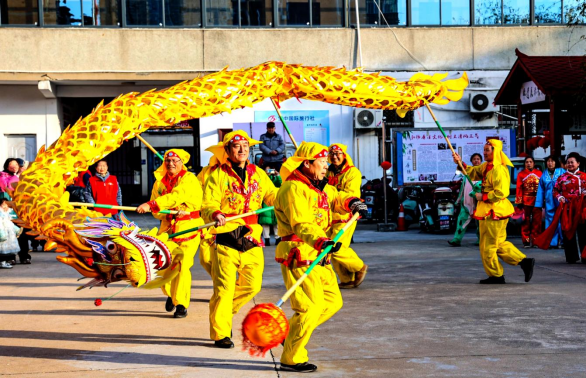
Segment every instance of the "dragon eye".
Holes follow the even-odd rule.
[[[116,244],[114,242],[108,241],[106,243],[106,248],[108,252],[113,253],[117,252],[118,248]]]

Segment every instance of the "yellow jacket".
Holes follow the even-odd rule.
[[[203,199],[203,208],[202,215],[207,222],[212,222],[215,214],[220,213],[231,216],[261,209],[263,201],[268,205],[272,206],[278,190],[263,170],[252,164],[247,165],[246,183],[242,182],[229,163],[225,163],[210,173],[207,179]],[[216,234],[231,232],[239,226],[248,224],[251,229],[250,235],[255,243],[262,245],[262,227],[255,220],[256,216],[246,220],[241,219],[230,222],[224,226],[213,229],[209,232]]]
[[[204,224],[202,217],[195,219],[195,212],[201,211],[203,193],[201,184],[193,173],[186,171],[182,171],[175,186],[169,190],[164,182],[164,178],[155,182],[149,203],[153,212],[153,216],[161,221],[161,227],[159,234],[163,232],[173,233],[200,226]],[[194,219],[180,220],[173,216],[164,214],[158,214],[159,210],[181,210],[191,214]],[[180,239],[187,239],[195,235],[195,233],[190,233],[177,237]]]
[[[332,211],[346,213],[350,211],[348,204],[355,196],[342,192],[338,192],[336,188],[327,184],[322,191],[310,184],[309,180],[298,171],[293,171],[281,187],[275,202],[275,213],[277,218],[279,236],[284,237],[294,235],[312,248],[300,248],[297,260],[313,260],[317,257],[324,241],[328,239],[327,232],[332,223]],[[286,248],[277,248],[276,255],[277,260],[282,259],[288,259],[290,251]]]
[[[513,206],[507,198],[510,191],[510,179],[508,167],[502,164],[495,165],[485,162],[478,166],[467,166],[466,171],[472,181],[478,181],[482,180],[482,186],[483,200],[478,202],[476,209],[473,215],[473,218],[483,220],[490,216],[494,219],[508,218],[513,214],[514,210]]]
[[[356,168],[347,162],[338,174],[336,174],[332,171],[328,170],[326,177],[330,185],[334,186],[338,191],[347,193],[353,197],[360,198],[362,181],[362,173]],[[338,221],[345,222],[351,218],[351,214],[348,214],[345,210],[341,213],[337,212],[333,212],[333,217],[334,223],[339,223]]]

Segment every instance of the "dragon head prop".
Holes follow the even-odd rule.
[[[178,265],[182,263],[183,252],[176,243],[169,240],[167,234],[157,235],[157,227],[147,232],[140,232],[140,228],[122,213],[114,219],[105,217],[95,218],[87,218],[86,222],[74,225],[64,219],[54,219],[43,226],[43,232],[49,239],[45,249],[57,247],[57,251],[65,252],[68,256],[57,256],[58,261],[71,266],[84,276],[93,279],[79,288],[106,286],[112,282],[127,281],[134,287],[153,288],[159,287],[172,280],[179,272]]]

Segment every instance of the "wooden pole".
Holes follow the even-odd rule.
[[[160,155],[158,151],[151,146],[146,140],[139,135],[136,135],[137,138],[148,148],[157,156],[163,161],[164,160],[163,156]]]

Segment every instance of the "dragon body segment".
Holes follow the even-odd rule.
[[[16,209],[22,225],[32,229],[32,233],[48,239],[46,250],[57,248],[57,252],[65,252],[68,256],[58,256],[60,261],[73,267],[84,276],[92,278],[93,285],[102,285],[121,280],[130,281],[133,286],[153,286],[167,279],[174,262],[180,263],[181,250],[163,234],[157,236],[157,229],[141,234],[137,226],[124,217],[115,221],[102,218],[100,213],[84,208],[75,208],[69,204],[69,195],[65,189],[79,173],[116,149],[124,142],[147,130],[151,126],[173,125],[181,121],[210,116],[254,105],[269,97],[283,101],[293,97],[355,107],[394,110],[401,116],[428,103],[443,104],[460,99],[468,82],[466,74],[456,80],[443,80],[447,75],[415,74],[408,82],[399,82],[388,76],[341,68],[294,65],[278,62],[267,62],[252,68],[217,72],[158,91],[152,90],[141,94],[134,92],[122,95],[106,105],[100,103],[91,113],[66,129],[57,141],[47,148],[42,147],[28,170],[23,173],[13,195]],[[164,245],[170,253],[168,257],[163,250],[159,256],[152,257],[152,248],[164,250]],[[116,245],[116,253],[108,254],[108,241]],[[150,264],[153,257],[158,262]],[[151,252],[143,252],[142,247]],[[157,282],[155,275],[161,276]]]

